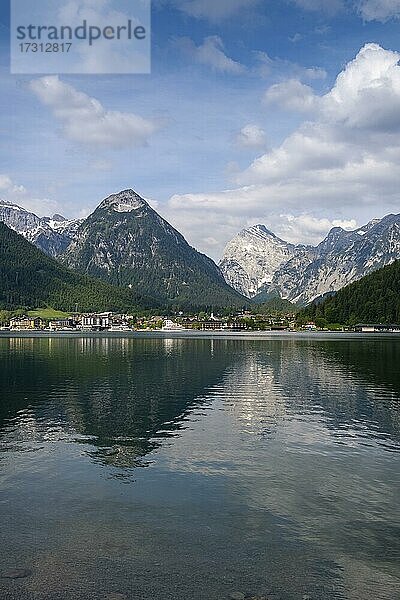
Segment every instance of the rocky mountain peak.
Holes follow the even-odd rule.
[[[330,252],[335,251],[334,252],[345,246],[350,242],[354,232],[347,231],[341,227],[334,227],[329,231],[327,235],[320,243],[317,247],[318,254],[324,255]]]
[[[145,200],[132,189],[128,189],[109,196],[103,200],[99,207],[99,209],[113,210],[114,212],[127,213],[150,206]]]
[[[29,212],[24,209],[24,208],[17,205],[16,204],[9,201],[4,200],[0,198],[0,208],[3,209],[8,209],[23,212]]]
[[[245,235],[251,234],[252,235],[259,235],[263,237],[269,237],[276,238],[277,236],[272,232],[264,225],[262,224],[257,224],[245,229],[243,229],[241,233]]]
[[[20,234],[47,254],[54,257],[57,256],[67,248],[74,236],[75,231],[81,221],[68,221],[60,215],[54,215],[52,218],[48,217],[40,217],[33,213],[11,202],[0,200],[0,221],[2,221],[9,227]]]
[[[220,268],[227,282],[238,291],[250,298],[256,295],[271,283],[273,275],[280,266],[291,258],[295,251],[295,246],[280,239],[263,225],[259,224],[244,229],[227,244],[220,264]]]
[[[243,305],[245,299],[227,285],[220,271],[213,261],[190,246],[181,234],[166,221],[140,196],[132,190],[128,189],[107,197],[92,214],[88,216],[79,229],[76,238],[68,248],[62,258],[63,262],[71,268],[121,286],[136,289],[162,303],[174,302],[180,306],[220,306]]]
[[[228,243],[220,266],[226,279],[234,288],[251,297],[261,292],[268,292],[272,290],[290,301],[305,304],[327,293],[331,293],[375,270],[380,268],[400,258],[400,215],[391,214],[379,219],[374,219],[364,226],[351,232],[340,227],[333,227],[317,247],[301,246],[293,246],[277,238],[265,236],[261,242],[263,227],[258,225],[241,232]]]

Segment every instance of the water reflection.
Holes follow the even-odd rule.
[[[48,440],[49,430],[57,436],[80,434],[73,439],[82,443],[89,442],[97,448],[90,453],[92,457],[120,467],[135,466],[139,458],[147,454],[158,445],[152,438],[156,435],[168,437],[184,426],[184,417],[196,399],[222,375],[229,360],[224,343],[220,346],[215,360],[210,360],[211,352],[208,340],[200,340],[196,345],[181,339],[141,340],[96,337],[77,339],[29,339],[13,338],[0,340],[2,363],[0,382],[2,397],[0,408],[0,431],[19,442]]]
[[[22,560],[36,574],[21,585],[19,598],[91,598],[105,600],[105,590],[122,592],[129,598],[183,598],[219,600],[238,590],[282,600],[297,600],[306,594],[316,600],[394,600],[399,584],[397,567],[400,556],[399,506],[400,381],[398,372],[400,340],[368,338],[331,340],[283,338],[261,340],[187,339],[132,339],[87,337],[81,338],[0,339],[0,485],[0,510],[5,509],[3,529],[7,546],[6,562]],[[12,586],[0,579],[0,589],[12,594]],[[55,574],[65,573],[65,591]],[[75,556],[74,570],[68,561]]]
[[[311,414],[317,415],[338,442],[350,444],[352,436],[364,437],[370,444],[373,439],[389,450],[400,440],[399,382],[400,343],[380,340],[357,343],[353,340],[323,341],[269,340],[265,341],[162,339],[137,340],[120,338],[85,337],[76,339],[44,338],[8,338],[0,340],[1,372],[0,432],[24,442],[76,434],[74,440],[94,444],[93,458],[123,467],[136,466],[138,459],[155,449],[161,438],[173,435],[185,426],[185,416],[196,406],[209,404],[218,396],[231,403],[244,431],[268,437],[292,417],[308,419]]]

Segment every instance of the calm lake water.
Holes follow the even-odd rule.
[[[123,600],[222,600],[239,593],[276,600],[397,600],[400,593],[400,336],[278,336],[262,339],[52,337],[0,338],[0,600]]]

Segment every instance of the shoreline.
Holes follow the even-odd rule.
[[[90,338],[125,339],[216,339],[276,339],[280,337],[286,339],[296,338],[305,339],[340,339],[391,338],[396,337],[400,339],[400,332],[386,332],[324,331],[213,331],[193,331],[189,330],[177,331],[107,331],[50,331],[20,330],[8,331],[2,330],[0,334],[0,338],[65,338],[69,339],[80,338]]]

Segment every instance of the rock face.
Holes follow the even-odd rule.
[[[54,215],[54,217],[40,217],[15,204],[0,200],[0,221],[2,221],[9,227],[24,237],[48,255],[55,257],[64,252],[71,242],[81,221],[77,220],[70,221],[59,215]]]
[[[219,269],[213,261],[190,246],[182,235],[153,210],[145,200],[132,190],[126,190],[106,198],[97,208],[77,229],[75,238],[62,257],[63,262],[72,269],[101,278],[111,283],[123,286],[130,286],[144,294],[153,296],[160,302],[175,303],[180,306],[243,306],[245,299],[228,285]]]
[[[253,297],[271,284],[276,271],[293,257],[304,247],[296,246],[280,239],[263,225],[258,224],[242,231],[227,244],[220,264],[220,268],[227,282],[233,287],[249,298]]]
[[[246,296],[252,297],[261,292],[273,292],[288,300],[304,305],[318,297],[337,290],[369,273],[386,265],[400,258],[400,215],[389,215],[380,220],[376,219],[354,231],[346,231],[338,227],[331,230],[323,241],[316,247],[289,245],[271,234],[263,236],[263,243],[249,243],[255,239],[254,230],[260,231],[260,225],[241,232],[228,244],[221,262],[221,268],[227,281]],[[289,255],[286,261],[284,255],[285,251]]]

